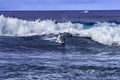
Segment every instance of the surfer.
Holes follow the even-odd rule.
[[[65,46],[65,39],[64,34],[60,33],[59,34],[57,40],[57,42],[63,46]]]

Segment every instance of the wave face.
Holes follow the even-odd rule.
[[[4,17],[2,14],[0,17],[0,35],[3,36],[26,36],[41,35],[45,35],[43,34],[47,35],[52,34],[65,33],[63,32],[84,37],[89,37],[93,40],[98,42],[102,44],[109,45],[120,45],[120,26],[119,24],[111,23],[103,22],[105,23],[97,23],[86,29],[84,24],[78,23],[67,22],[61,23],[55,23],[55,21],[49,20],[44,20],[40,21],[40,20],[33,21],[21,20],[16,18]]]

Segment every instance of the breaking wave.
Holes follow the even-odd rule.
[[[85,31],[85,29],[80,31],[79,33],[80,35],[85,37],[89,37],[93,40],[105,45],[120,45],[120,25],[118,25],[114,23],[110,23],[104,22],[106,23],[98,23],[97,25],[93,25],[95,26],[89,29],[86,29]]]
[[[84,24],[78,23],[67,22],[63,23],[55,23],[55,21],[49,20],[41,20],[43,21],[39,20],[33,21],[21,20],[16,18],[4,17],[2,14],[0,17],[0,35],[3,36],[31,36],[35,35],[52,34],[65,33],[63,32],[69,33],[74,35],[78,34],[77,35],[84,37],[89,37],[93,40],[98,42],[102,44],[109,45],[120,45],[120,26],[119,24],[111,23],[103,22],[105,23],[97,23],[95,24],[91,27],[87,29],[83,28],[86,26]]]
[[[15,18],[7,18],[2,15],[1,17],[0,15],[0,35],[9,36],[16,36],[14,35],[20,36],[24,36],[39,35],[48,34],[52,33],[56,34],[60,32],[69,32],[74,31],[74,32],[78,30],[81,30],[83,27],[83,25],[78,23],[74,24],[70,23],[72,22],[61,23],[57,23],[56,25],[55,21],[50,20],[46,20],[40,21],[41,20],[31,21],[22,20]]]

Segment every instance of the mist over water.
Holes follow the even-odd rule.
[[[57,22],[54,20],[48,18],[43,20],[38,19],[34,20],[29,19],[31,20],[20,19],[21,15],[15,14],[20,17],[4,17],[6,16],[5,12],[4,14],[0,16],[0,79],[3,80],[119,80],[120,68],[120,24],[119,24],[115,22],[111,22],[103,21],[104,22],[99,21],[93,23],[74,22],[72,20],[63,22]],[[59,33],[60,33],[64,34],[65,40],[66,45],[64,46],[56,42]],[[81,14],[87,15],[91,15],[90,11],[87,12],[89,13],[83,13]],[[99,13],[99,12],[95,11],[93,17]],[[84,21],[89,18],[85,17]],[[109,14],[110,17],[110,12],[108,11]],[[95,19],[99,20],[97,17]],[[105,20],[107,19],[104,16]],[[70,15],[74,15],[76,14],[72,14]],[[109,20],[112,19],[111,17]],[[120,15],[115,15],[118,16]]]

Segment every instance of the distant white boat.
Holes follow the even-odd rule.
[[[84,13],[88,13],[88,10],[85,10]]]

